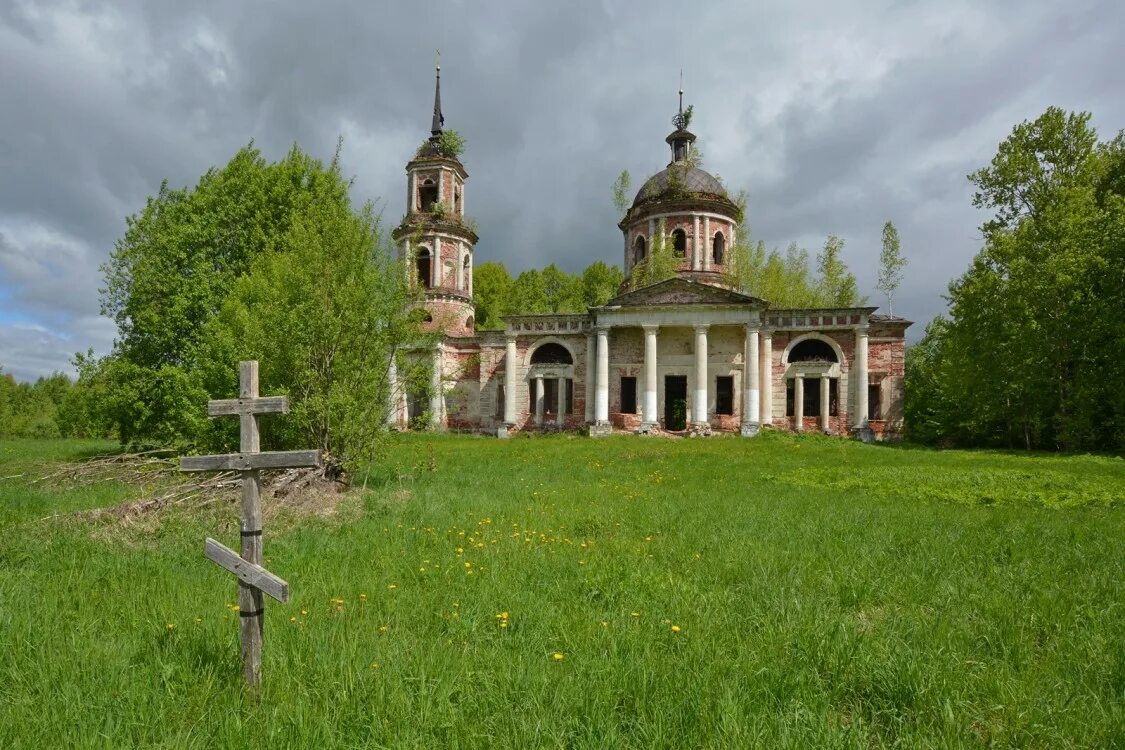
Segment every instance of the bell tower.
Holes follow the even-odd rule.
[[[478,239],[474,222],[464,214],[465,185],[468,175],[460,159],[462,143],[455,131],[445,131],[440,98],[440,65],[436,65],[434,105],[430,137],[418,148],[412,160],[406,165],[407,183],[406,214],[392,234],[405,264],[410,282],[424,293],[423,304],[427,314],[422,328],[452,336],[472,336],[475,332],[473,293],[473,250]]]

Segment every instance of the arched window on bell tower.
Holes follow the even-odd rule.
[[[712,257],[714,265],[723,265],[725,257],[725,238],[721,230],[714,235],[712,247]]]
[[[419,200],[420,210],[424,212],[431,212],[434,204],[438,201],[438,187],[434,180],[428,178],[424,180],[419,188]]]
[[[423,288],[428,289],[432,286],[432,256],[429,249],[424,247],[419,249],[415,263],[417,281]]]
[[[645,238],[642,236],[637,236],[634,245],[634,249],[633,258],[634,264],[642,262],[645,259],[647,251],[647,246]]]

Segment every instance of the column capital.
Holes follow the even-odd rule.
[[[505,333],[505,340],[507,344],[513,344],[517,342],[518,335],[514,333]]]
[[[647,324],[647,323],[640,326],[646,333],[652,332],[654,333],[658,331],[661,326],[658,324]]]
[[[760,329],[760,324],[756,322],[748,322],[743,325],[747,333],[758,333]]]
[[[595,329],[598,336],[603,336],[608,335],[611,326],[607,325],[602,325],[600,324],[595,326]]]
[[[710,324],[695,324],[692,326],[696,334],[700,334],[701,333],[706,334],[710,328]]]

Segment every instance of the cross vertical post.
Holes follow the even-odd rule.
[[[261,657],[264,632],[264,603],[262,589],[239,581],[240,636],[244,678],[248,684],[256,689],[261,680]],[[250,468],[241,471],[241,494],[240,557],[260,567],[263,561],[263,544],[260,496],[260,469]],[[240,414],[240,452],[244,454],[256,454],[260,452],[260,434],[255,413],[247,409]],[[240,399],[257,399],[259,390],[257,361],[242,361],[240,365]]]
[[[258,361],[242,361],[239,368],[239,398],[212,400],[207,403],[208,417],[240,416],[240,448],[237,454],[185,456],[180,459],[180,470],[186,472],[219,471],[239,471],[241,475],[240,553],[236,553],[212,538],[206,538],[204,548],[205,556],[238,578],[239,590],[240,637],[244,679],[257,698],[261,680],[261,659],[264,636],[264,593],[285,604],[289,597],[288,583],[263,567],[263,542],[260,470],[267,469],[322,467],[322,456],[319,450],[305,450],[261,452],[257,415],[289,412],[288,398],[284,396],[259,397]]]

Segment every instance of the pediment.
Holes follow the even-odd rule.
[[[606,307],[666,306],[754,304],[762,304],[763,300],[718,286],[676,277],[620,295],[606,303]]]

